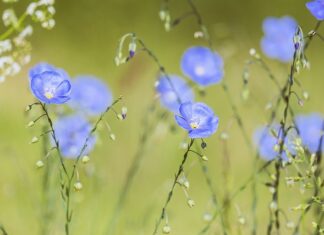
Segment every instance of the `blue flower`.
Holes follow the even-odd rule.
[[[205,138],[215,133],[218,127],[219,122],[218,118],[214,113],[212,109],[203,103],[197,103],[187,102],[180,105],[179,109],[180,115],[175,115],[176,122],[180,126],[188,131],[190,138]]]
[[[31,69],[29,73],[29,77],[30,87],[33,94],[38,100],[46,104],[62,104],[66,102],[70,99],[71,86],[68,75],[64,70],[55,68],[54,66],[44,63],[40,63],[35,66]]]
[[[161,104],[172,112],[177,113],[179,112],[180,103],[188,102],[194,100],[194,94],[192,90],[187,84],[185,80],[175,75],[171,75],[169,78],[162,76],[158,81],[156,85],[156,90],[160,97]]]
[[[263,22],[263,26],[264,36],[261,41],[261,47],[263,51],[269,58],[276,59],[282,62],[290,62],[293,58],[294,53],[295,49],[293,40],[296,30],[298,26],[296,21],[292,17],[286,16],[281,18],[270,17],[266,18]]]
[[[107,108],[107,107],[111,105],[113,100],[112,94],[110,90],[105,83],[98,79],[92,76],[78,76],[72,83],[73,89],[71,95],[71,99],[68,104],[73,108],[86,114],[92,116],[98,115],[104,112]]]
[[[55,135],[59,143],[59,147],[61,152],[64,157],[69,158],[77,158],[80,154],[83,156],[89,153],[93,148],[96,140],[94,136],[92,136],[88,139],[87,146],[83,152],[81,153],[83,147],[85,144],[86,140],[90,133],[92,129],[91,125],[83,116],[77,115],[70,115],[72,116],[67,116],[59,118],[54,124]]]
[[[316,19],[321,21],[324,20],[324,0],[315,0],[306,3],[306,6],[308,9]]]
[[[257,129],[254,134],[254,141],[258,149],[261,158],[265,160],[270,161],[276,158],[279,154],[279,149],[275,149],[275,145],[279,147],[280,138],[281,140],[283,137],[283,133],[280,128],[280,124],[274,124],[271,126],[264,126]],[[297,133],[295,129],[290,129],[285,139],[284,148],[281,156],[283,161],[289,161],[287,156],[286,151],[287,149],[291,155],[296,155],[295,145],[295,141],[297,137]],[[272,135],[275,134],[276,136]],[[280,134],[279,132],[280,129]]]
[[[323,134],[323,125],[324,121],[323,116],[317,113],[311,113],[313,114],[305,115],[300,115],[295,118],[295,120],[296,126],[299,132],[299,135],[301,139],[303,144],[311,153],[315,153],[319,150],[321,137]],[[322,150],[324,150],[324,147],[322,143]]]
[[[184,74],[197,83],[202,86],[206,86],[218,83],[222,80],[224,76],[223,61],[222,57],[217,53],[213,51],[206,47],[199,46],[195,46],[190,48],[185,51],[182,57],[181,62],[181,68]]]

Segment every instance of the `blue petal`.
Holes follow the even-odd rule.
[[[181,104],[179,110],[180,113],[183,118],[188,121],[192,118],[192,109],[193,103],[189,102],[188,102]]]
[[[321,137],[323,133],[323,126],[324,120],[321,114],[315,113],[311,113],[313,114],[305,115],[300,115],[295,118],[295,122],[301,139],[303,144],[310,152],[315,153],[319,150]],[[324,146],[322,146],[322,150],[324,150]]]
[[[165,77],[161,77],[158,82],[156,88],[156,90],[160,96],[160,100],[162,105],[171,111],[175,113],[179,113],[180,102],[183,103],[191,101],[195,100],[194,99],[194,94],[192,90],[183,79],[175,75],[170,75],[169,79]]]
[[[318,0],[314,0],[316,1],[313,1],[306,3],[306,6],[308,9],[317,20],[324,20],[324,1]]]
[[[182,57],[181,62],[181,68],[184,74],[197,83],[202,86],[206,86],[218,83],[221,81],[224,75],[223,66],[223,60],[221,56],[217,53],[210,50],[209,48],[200,46],[196,46],[190,48],[185,51]]]
[[[92,127],[91,127],[90,123],[85,120],[82,116],[78,115],[73,115],[69,116],[62,117],[55,122],[54,125],[55,134],[58,141],[59,141],[60,149],[64,157],[71,158],[75,158],[80,155],[85,155],[89,153],[93,148],[96,140],[94,136],[90,137],[87,143],[87,147],[85,149],[81,154],[82,149],[85,144],[86,140],[91,132]]]
[[[111,105],[113,100],[112,94],[110,90],[107,85],[97,78],[93,76],[78,76],[73,82],[73,87],[71,95],[71,99],[69,103],[70,107],[78,111],[84,112],[86,115],[93,116],[98,115],[105,111],[107,107]]]
[[[187,130],[190,130],[191,128],[187,121],[182,117],[177,115],[175,115],[175,118],[178,125],[183,128]]]
[[[264,36],[261,41],[261,48],[265,55],[266,55],[270,58],[278,60],[285,63],[290,62],[293,58],[294,52],[295,50],[293,40],[297,27],[297,22],[292,17],[288,16],[283,16],[285,17],[277,18],[273,17],[269,17],[264,20],[263,25]]]

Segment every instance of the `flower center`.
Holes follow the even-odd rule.
[[[191,121],[190,126],[192,129],[197,129],[199,127],[199,123],[197,122],[192,122]]]
[[[205,70],[203,66],[197,66],[195,69],[195,71],[196,75],[201,76],[205,74]]]
[[[52,99],[54,96],[53,92],[49,91],[46,91],[48,92],[44,92],[46,93],[44,94],[47,99]]]

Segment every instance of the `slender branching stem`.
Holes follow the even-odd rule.
[[[167,198],[162,209],[161,215],[156,223],[153,233],[153,235],[156,235],[158,231],[160,225],[163,219],[165,218],[166,214],[166,210],[168,205],[172,198],[174,190],[178,182],[180,176],[184,169],[184,166],[188,158],[190,150],[194,142],[194,139],[191,139],[186,151],[183,156],[183,159],[180,165],[179,166],[177,173],[176,172],[175,176],[171,189],[168,194]]]
[[[47,109],[46,105],[42,103],[41,104],[42,109],[46,117],[48,123],[50,127],[50,132],[56,149],[60,160],[60,164],[64,174],[65,178],[65,182],[62,182],[62,190],[61,194],[66,206],[65,211],[65,234],[68,235],[70,234],[70,223],[72,219],[71,200],[72,185],[75,176],[78,163],[80,159],[83,155],[87,147],[88,142],[96,130],[99,124],[103,119],[107,112],[116,104],[123,98],[120,97],[114,101],[100,116],[89,133],[81,149],[79,154],[75,160],[73,165],[71,174],[69,174],[62,155],[60,148],[59,142],[56,136],[55,131],[52,120]]]

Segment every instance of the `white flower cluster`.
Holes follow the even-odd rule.
[[[6,27],[12,26],[11,25],[15,27],[17,26],[18,20],[13,9],[8,9],[4,10],[4,11],[2,15],[2,19],[3,23]]]
[[[52,29],[55,25],[55,21],[53,18],[55,11],[54,5],[55,1],[53,0],[39,0],[38,2],[34,2],[30,3],[28,7],[27,6],[26,14],[31,16],[34,21],[36,22],[40,22],[42,27],[48,29]]]
[[[20,71],[22,66],[29,63],[31,57],[30,55],[31,47],[30,43],[25,39],[32,34],[32,26],[28,25],[16,36],[12,39],[6,39],[0,42],[0,82],[4,81],[6,77],[15,75]]]
[[[30,17],[32,21],[40,23],[43,28],[52,29],[55,25],[55,21],[53,17],[55,13],[54,0],[37,0],[39,1],[32,2],[28,5],[24,14],[19,19],[16,15],[14,9],[10,8],[3,11],[2,18],[3,23],[8,29],[2,34],[0,34],[0,82],[3,82],[7,77],[16,75],[21,69],[25,65],[31,60],[31,45],[27,38],[32,35],[33,29],[31,25],[26,25],[25,20]],[[6,3],[10,2],[14,2],[17,0],[2,0]]]

